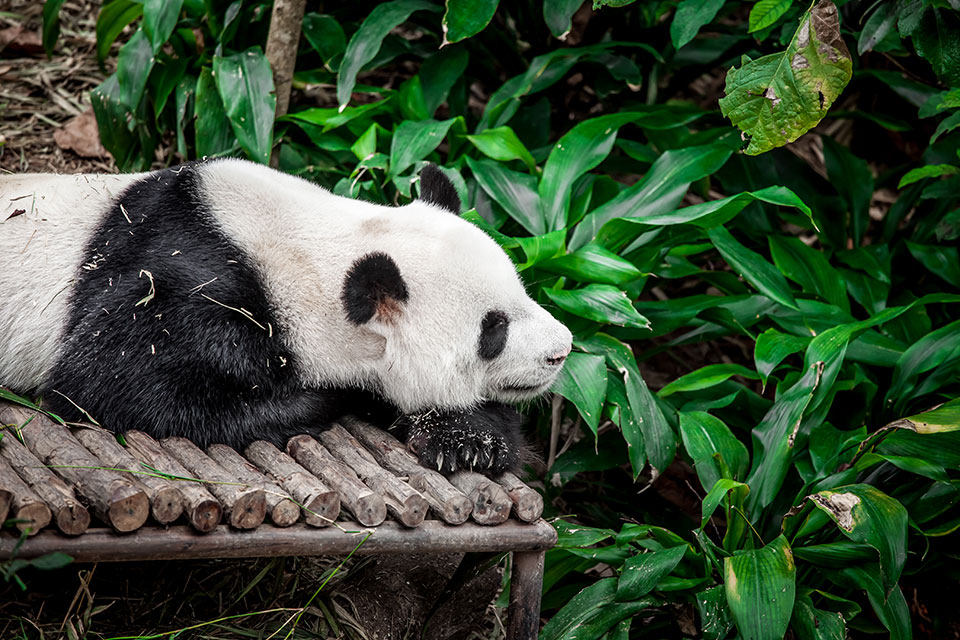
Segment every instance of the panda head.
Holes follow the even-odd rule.
[[[511,403],[531,399],[545,392],[554,382],[571,347],[571,332],[529,297],[508,255],[483,231],[459,217],[460,201],[450,181],[440,170],[429,164],[421,173],[421,199],[401,208],[390,209],[366,226],[363,245],[372,249],[354,260],[346,273],[340,297],[348,322],[383,345],[375,369],[375,385],[383,396],[407,413],[433,408],[467,408],[488,400]]]

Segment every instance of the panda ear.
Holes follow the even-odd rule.
[[[390,256],[381,252],[373,252],[362,257],[353,263],[346,276],[341,297],[348,320],[357,325],[365,324],[375,317],[381,321],[390,323],[403,313],[402,305],[409,297],[407,287],[398,267]]]
[[[420,199],[428,203],[449,211],[459,216],[461,209],[461,201],[450,179],[434,164],[426,164],[422,170],[420,176]]]

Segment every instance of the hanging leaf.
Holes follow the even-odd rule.
[[[273,141],[273,128],[276,104],[272,71],[269,63],[259,47],[254,47],[244,52],[225,57],[213,57],[214,77],[225,111],[238,141],[251,159],[264,164],[268,163]]]
[[[678,6],[670,28],[671,38],[675,49],[679,49],[693,40],[701,28],[712,21],[724,4],[725,0],[682,0]]]
[[[785,14],[792,4],[792,0],[758,0],[751,9],[748,21],[748,33],[753,33],[771,26],[777,23],[781,17]]]
[[[763,548],[724,558],[724,586],[728,602],[741,637],[753,640],[782,640],[786,632],[793,608],[796,589],[796,571],[792,552],[786,539],[782,534]]]
[[[607,371],[603,356],[573,352],[568,357],[561,372],[551,390],[573,402],[582,417],[596,436],[601,412],[607,388]]]
[[[446,0],[446,10],[442,20],[442,28],[444,36],[441,47],[472,37],[484,29],[488,25],[496,10],[500,0]]]
[[[727,74],[725,96],[719,102],[722,113],[742,131],[749,144],[746,150],[747,155],[756,155],[791,142],[820,122],[852,76],[851,57],[840,35],[837,8],[830,0],[820,0],[803,18],[786,51],[753,60],[744,55],[740,69],[732,68]]]

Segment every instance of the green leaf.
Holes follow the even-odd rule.
[[[683,558],[688,548],[687,545],[679,545],[655,551],[651,551],[628,557],[623,566],[617,586],[616,599],[620,601],[636,600],[646,595],[655,588],[662,578],[670,574]]]
[[[516,221],[532,235],[536,236],[546,233],[546,228],[540,213],[536,177],[512,171],[499,164],[483,161],[478,161],[466,156],[465,160],[480,187]]]
[[[797,597],[791,619],[790,625],[798,640],[846,640],[847,635],[844,617],[839,612],[826,611],[815,608],[809,595],[804,594]]]
[[[544,0],[543,5],[543,17],[553,36],[562,40],[565,40],[571,28],[571,20],[573,16],[583,3],[583,0]]]
[[[44,51],[49,59],[52,55],[53,49],[60,34],[60,27],[59,14],[64,0],[45,0],[42,13],[42,40]]]
[[[694,39],[701,28],[713,21],[717,13],[724,4],[725,0],[681,0],[678,6],[670,28],[671,38],[675,49],[680,49]]]
[[[851,234],[854,246],[859,246],[869,222],[869,208],[874,189],[874,180],[873,175],[866,161],[856,156],[846,147],[826,136],[822,138],[825,164],[829,180],[838,190],[846,202],[851,214]]]
[[[572,314],[600,323],[642,329],[649,329],[649,321],[637,312],[626,293],[614,286],[599,284],[592,284],[582,288],[573,290],[544,289],[543,290],[559,307]]]
[[[793,0],[758,0],[750,10],[748,22],[748,33],[753,33],[776,24],[791,6]]]
[[[867,20],[858,38],[858,54],[862,56],[866,52],[870,51],[890,34],[896,24],[898,16],[897,5],[893,3],[880,3]]]
[[[474,144],[476,148],[489,157],[495,160],[506,162],[513,160],[521,160],[532,174],[536,171],[536,163],[533,157],[511,128],[506,126],[491,129],[487,129],[475,135],[466,135],[467,139]]]
[[[888,594],[898,581],[906,560],[907,512],[901,503],[872,486],[861,483],[819,492],[808,497],[833,520],[844,535],[855,542],[866,544],[877,550],[880,556],[880,569],[884,588]]]
[[[91,101],[103,145],[114,157],[119,167],[125,171],[143,170],[145,166],[137,154],[137,138],[128,127],[128,118],[132,117],[128,107],[120,101],[120,90],[116,74],[113,74],[91,92]]]
[[[599,164],[610,152],[615,142],[619,128],[625,124],[641,117],[639,113],[620,113],[593,118],[579,123],[564,135],[554,146],[545,164],[539,190],[542,214],[548,230],[552,231],[566,227],[571,189],[576,179]]]
[[[946,363],[955,367],[960,354],[960,319],[929,333],[911,346],[902,354],[895,365],[892,382],[885,397],[885,406],[890,407],[894,414],[901,413],[902,409],[914,396],[919,376]]]
[[[574,640],[578,638],[597,638],[608,629],[621,621],[645,609],[656,605],[659,601],[650,597],[631,602],[615,602],[617,578],[604,578],[585,588],[576,595],[558,612],[549,621],[544,627],[539,636],[540,640]]]
[[[568,276],[579,281],[605,284],[618,285],[633,281],[642,276],[641,272],[633,264],[617,255],[597,245],[588,245],[573,253],[562,256],[541,264],[540,268],[555,273]]]
[[[61,552],[53,552],[34,558],[29,561],[31,566],[40,570],[53,570],[65,567],[73,562],[73,558],[65,553]]]
[[[114,0],[103,5],[98,15],[96,26],[97,54],[98,64],[102,65],[108,54],[111,46],[124,28],[142,15],[144,7],[143,3],[130,0]]]
[[[228,151],[234,147],[236,140],[232,127],[225,111],[210,68],[203,66],[196,87],[196,152],[199,157],[216,156]]]
[[[734,479],[744,479],[749,471],[749,456],[745,445],[736,438],[727,426],[719,419],[705,412],[680,412],[680,431],[684,446],[693,461],[695,470],[703,487],[713,487],[722,476],[722,468],[714,456],[719,454],[725,466],[732,474]]]
[[[137,30],[127,43],[122,46],[119,53],[117,65],[117,74],[120,90],[120,100],[134,112],[138,107],[155,60],[149,41],[142,28]]]
[[[484,29],[492,18],[499,4],[499,0],[446,0],[446,10],[442,20],[442,27],[444,36],[441,47],[472,37]]]
[[[729,608],[727,604],[723,584],[700,591],[696,595],[696,602],[701,621],[701,629],[703,640],[721,640],[727,637],[733,626]]]
[[[179,19],[179,15],[183,4],[183,0],[145,0],[143,8],[143,28],[150,41],[154,55],[159,52],[161,48],[171,37]]]
[[[446,99],[452,87],[463,75],[466,69],[469,59],[466,46],[448,46],[427,58],[420,67],[419,76],[430,80],[422,88],[428,117],[432,117],[436,110]]]
[[[840,35],[837,9],[830,0],[820,0],[803,18],[787,49],[781,53],[771,54],[755,60],[743,56],[741,69],[731,68],[727,75],[725,95],[719,102],[722,113],[749,138],[747,155],[756,155],[795,140],[823,118],[852,76],[852,64],[849,52]]]
[[[920,434],[946,433],[960,430],[960,398],[949,401],[932,410],[907,417],[890,425],[892,427],[902,427]]]
[[[810,337],[795,336],[783,333],[771,328],[758,336],[755,345],[754,359],[764,387],[769,376],[784,359],[791,354],[803,351],[811,341]]]
[[[337,99],[340,111],[344,110],[349,102],[360,70],[377,55],[385,38],[391,30],[407,20],[412,13],[419,10],[440,11],[439,7],[426,0],[394,0],[390,2],[377,4],[351,38],[346,48],[339,70],[337,82]]]
[[[607,370],[603,357],[573,352],[568,357],[558,377],[551,390],[573,402],[584,420],[596,437],[607,387]]]
[[[814,293],[848,313],[850,309],[844,282],[840,275],[829,263],[823,253],[804,244],[799,238],[783,236],[769,236],[768,240],[774,263],[784,275],[800,285],[805,292]]]
[[[786,281],[778,270],[761,256],[740,244],[724,227],[716,227],[708,231],[708,236],[722,256],[732,268],[759,291],[771,299],[793,309],[798,309],[797,303]]]
[[[732,363],[707,365],[693,372],[686,374],[663,387],[657,394],[662,398],[680,392],[687,392],[700,390],[712,387],[725,381],[736,374],[749,379],[756,380],[760,378],[758,374],[744,366]]]
[[[877,564],[847,566],[835,572],[825,572],[830,579],[847,588],[866,592],[871,605],[878,618],[890,632],[890,640],[909,640],[913,637],[910,611],[900,588],[896,587],[889,594],[882,584],[879,568]]]
[[[933,274],[938,276],[955,287],[960,287],[960,254],[956,246],[942,245],[923,245],[909,241],[906,242],[910,254],[928,270]]]
[[[899,23],[901,36],[909,35],[918,54],[929,62],[940,80],[949,87],[956,87],[960,82],[960,19],[957,15],[955,7],[943,8],[917,3],[905,5]],[[911,11],[916,22],[916,26],[908,32],[904,29],[905,20],[903,16],[906,11]]]
[[[391,142],[389,179],[395,179],[416,162],[422,160],[435,149],[443,140],[455,119],[440,121],[430,119],[421,121],[403,121],[396,129]]]
[[[662,214],[672,210],[680,203],[690,184],[719,170],[726,162],[732,153],[729,147],[722,145],[707,145],[670,150],[661,155],[642,179],[588,215],[579,223],[574,231],[569,244],[571,248],[575,249],[595,240],[602,226],[615,218],[648,219],[657,214]],[[541,194],[545,190],[541,182]]]
[[[237,140],[250,158],[264,164],[269,162],[273,139],[273,128],[276,105],[272,72],[268,61],[258,46],[244,52],[225,57],[214,56],[213,62],[214,76],[221,99]]]
[[[718,478],[711,487],[707,494],[703,499],[701,507],[702,512],[700,528],[704,529],[715,511],[725,497],[732,491],[737,490],[743,496],[750,492],[747,484],[727,478]]]
[[[929,144],[932,145],[943,135],[959,127],[960,127],[960,110],[952,114],[939,123],[935,131],[930,138]]]
[[[790,545],[782,534],[761,549],[744,552],[733,557],[724,558],[724,584],[726,597],[741,637],[753,640],[782,640],[786,632],[793,608],[796,588],[796,571]]]
[[[913,169],[903,176],[898,185],[898,190],[906,186],[927,178],[937,177],[960,174],[960,167],[948,164],[936,164],[934,165],[927,165]]]
[[[332,16],[310,12],[303,16],[302,31],[304,37],[311,46],[320,56],[326,66],[335,72],[339,67],[337,57],[344,53],[346,46],[346,36],[338,20]]]
[[[634,362],[629,362],[619,370],[624,378],[624,384],[633,415],[640,424],[648,461],[653,470],[654,478],[664,471],[674,459],[676,452],[676,437],[656,399],[649,390]]]

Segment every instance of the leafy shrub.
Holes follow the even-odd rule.
[[[93,96],[103,142],[124,169],[147,167],[161,148],[165,159],[240,153],[264,162],[278,140],[280,168],[312,178],[342,194],[388,204],[412,198],[422,162],[438,162],[473,209],[465,215],[488,231],[514,257],[532,295],[568,324],[576,338],[552,407],[533,407],[538,435],[550,445],[544,490],[558,518],[559,547],[547,553],[543,638],[674,636],[769,638],[842,638],[853,629],[911,638],[911,613],[901,587],[958,571],[949,546],[960,523],[956,477],[960,467],[960,264],[956,241],[960,231],[960,32],[955,5],[922,1],[801,5],[773,0],[594,1],[595,14],[568,0],[511,3],[405,0],[307,14],[297,64],[294,109],[274,123],[270,77],[259,48],[265,39],[266,3],[114,0],[103,5],[97,27],[101,60],[126,26],[144,16],[118,53],[116,70]],[[780,149],[826,117],[830,120],[789,148]],[[648,386],[651,375],[666,372],[668,383]],[[730,68],[721,100],[718,79]]]

